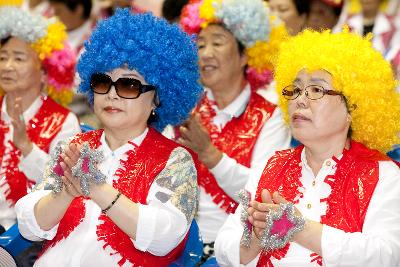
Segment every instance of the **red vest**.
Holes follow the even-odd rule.
[[[146,204],[146,199],[151,186],[157,175],[164,169],[172,151],[179,146],[179,145],[163,136],[151,128],[140,146],[135,151],[131,150],[127,152],[128,157],[125,161],[121,161],[121,166],[114,174],[120,178],[113,181],[113,186],[132,201],[137,203]],[[102,240],[107,244],[104,247],[110,246],[116,253],[120,254],[122,258],[118,263],[121,267],[127,260],[135,266],[166,266],[178,258],[183,251],[187,237],[173,250],[167,255],[162,257],[153,255],[147,252],[143,252],[136,249],[130,237],[126,234],[105,214],[101,214],[99,220],[104,222],[97,226],[96,233],[99,241]],[[53,246],[61,240],[68,237],[71,232],[78,226],[85,216],[85,206],[83,197],[75,198],[67,210],[59,225],[56,236],[46,244],[44,251]],[[88,142],[92,148],[97,148],[101,145],[100,138],[102,134],[102,130],[98,130],[76,135],[78,136],[71,142],[76,143]]]
[[[369,203],[379,179],[379,165],[377,161],[390,159],[378,151],[369,149],[360,143],[352,141],[350,150],[344,150],[342,159],[337,162],[335,175],[329,175],[325,178],[325,182],[331,186],[331,193],[328,198],[320,201],[327,201],[327,208],[326,215],[321,217],[321,223],[348,232],[362,232],[362,228]],[[302,186],[300,179],[301,177],[301,153],[304,146],[300,146],[296,148],[277,152],[269,161],[263,172],[258,185],[256,196],[257,201],[261,201],[261,190],[268,189],[271,193],[277,191],[287,200],[296,203],[302,196],[298,189]],[[290,243],[282,249],[273,251],[269,253],[262,252],[261,256],[258,262],[257,266],[273,266],[270,257],[278,259],[284,258],[290,245]],[[309,256],[316,255],[314,253]],[[322,258],[318,261],[322,262]]]
[[[235,159],[240,164],[250,168],[252,152],[262,128],[266,122],[272,115],[276,106],[267,101],[262,96],[252,92],[250,100],[244,113],[239,118],[234,118],[225,125],[220,133],[212,121],[216,114],[209,99],[205,95],[194,111],[200,114],[202,122],[209,132],[211,140],[217,149],[225,153],[230,157]],[[198,172],[198,184],[204,188],[207,193],[213,197],[213,201],[228,213],[232,213],[236,210],[238,203],[220,188],[215,178],[205,165],[200,164]]]
[[[70,111],[58,104],[49,97],[44,97],[42,105],[36,114],[27,124],[27,133],[30,140],[34,143],[42,150],[48,153],[50,145],[53,140],[60,131],[69,112]],[[5,135],[9,130],[9,126],[5,124],[3,120],[0,120],[0,160],[4,165],[6,170],[5,177],[5,183],[0,186],[4,185],[6,182],[9,186],[9,190],[6,193],[6,199],[11,200],[13,204],[27,194],[27,190],[32,187],[35,181],[31,181],[25,176],[26,175],[17,168],[20,161],[21,152],[16,147],[12,141],[9,141],[12,148],[8,154],[9,158],[3,162],[4,153],[6,147],[4,143]],[[0,98],[0,110],[3,102],[3,98]]]

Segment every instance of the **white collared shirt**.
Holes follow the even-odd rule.
[[[139,214],[136,235],[136,240],[132,240],[136,248],[141,251],[148,251],[154,255],[163,256],[167,254],[181,242],[189,229],[196,208],[197,188],[197,175],[191,155],[181,146],[172,151],[164,170],[158,175],[150,188],[146,205],[139,204]],[[102,209],[90,199],[84,201],[86,213],[83,220],[70,234],[67,238],[59,241],[54,247],[50,249],[36,262],[34,266],[91,266],[102,267],[117,266],[121,256],[115,253],[110,246],[103,249],[104,241],[99,241],[96,232],[97,226],[103,222],[99,218]],[[34,206],[41,198],[52,192],[47,190],[40,190],[29,194],[17,202],[16,207],[20,232],[26,238],[31,240],[52,239],[56,234],[58,225],[48,231],[40,229],[34,215]],[[99,149],[104,153],[105,159],[98,167],[101,172],[107,176],[107,183],[111,184],[119,177],[114,175],[120,165],[121,160],[126,160],[126,152],[136,148],[132,143],[139,147],[148,132],[148,128],[144,133],[112,152],[105,140],[105,132],[101,137],[101,145]],[[183,209],[171,199],[184,197],[188,196],[187,207]],[[158,179],[167,179],[171,184],[158,183]],[[188,190],[179,190],[183,188],[193,188],[194,192],[188,193]],[[158,196],[162,194],[169,197],[167,200]],[[191,214],[185,214],[182,210],[191,211]],[[131,266],[128,261],[122,266]]]
[[[377,16],[374,23],[373,32],[372,30],[373,36],[372,43],[374,48],[380,52],[388,61],[392,60],[388,57],[388,53],[392,54],[391,50],[395,47],[400,43],[400,31],[396,28],[395,21],[393,26],[388,19],[385,14],[380,12]],[[363,35],[363,17],[361,13],[360,14],[356,14],[347,19],[344,23],[348,25],[356,33]],[[383,44],[382,36],[384,33],[392,31],[393,29],[395,32],[390,41],[388,45]]]
[[[21,156],[18,167],[31,181],[38,182],[42,179],[43,172],[46,164],[50,157],[49,155],[54,149],[59,141],[65,140],[74,135],[80,132],[79,122],[76,116],[70,112],[63,124],[62,128],[52,141],[49,148],[49,154],[39,148],[36,144],[33,143],[33,150],[25,157]],[[3,186],[3,180],[5,181],[4,173],[6,169],[6,161],[9,157],[9,152],[12,148],[8,141],[13,140],[13,127],[11,123],[11,119],[7,112],[7,108],[6,101],[7,95],[4,96],[1,111],[1,118],[9,128],[9,132],[5,134],[3,145],[5,149],[4,155],[2,159],[0,170],[0,224],[7,229],[16,223],[16,216],[14,209],[9,201],[6,201],[6,196],[5,192],[9,191],[9,186],[6,182]],[[45,95],[42,95],[37,98],[23,114],[24,120],[26,123],[33,118],[39,110],[43,103],[42,97]]]
[[[321,239],[323,266],[361,266],[365,267],[388,266],[400,266],[400,169],[392,162],[386,161],[379,163],[379,179],[367,210],[362,232],[350,233],[324,225]],[[333,175],[336,170],[336,163],[334,159],[327,159],[315,177],[307,163],[303,149],[301,158],[302,162],[302,174],[301,181],[303,185],[302,191],[304,195],[296,206],[305,218],[319,222],[326,211],[326,204],[320,201],[331,194],[331,187],[324,181],[327,175]],[[240,242],[243,230],[240,220],[241,205],[235,213],[230,215],[220,232],[219,232],[215,246],[215,251],[218,263],[221,267],[226,266],[234,267],[241,266],[240,261]],[[319,266],[310,256],[313,252],[297,244],[292,242],[286,255],[283,259],[277,260],[273,258],[272,262],[275,267],[283,266],[288,267]],[[260,176],[252,176],[245,188],[251,193],[254,200]],[[258,256],[246,266],[256,266],[259,258]]]
[[[251,157],[251,166],[249,168],[240,164],[234,159],[224,153],[222,158],[216,166],[210,170],[216,179],[219,185],[229,196],[238,201],[237,192],[245,186],[250,176],[251,170],[261,172],[269,158],[278,150],[287,149],[290,145],[291,136],[288,126],[284,123],[280,109],[276,108],[271,117],[262,128],[254,147]],[[212,197],[205,192],[204,188],[200,187],[200,197],[199,208],[196,219],[198,223],[203,240],[206,243],[214,242],[218,232],[229,215],[217,205],[213,201]],[[220,111],[216,105],[212,106],[216,112],[213,123],[222,129],[230,120],[241,115],[247,107],[251,94],[250,87],[248,84],[238,97],[226,107]],[[207,96],[210,100],[214,99],[211,90],[206,89]]]

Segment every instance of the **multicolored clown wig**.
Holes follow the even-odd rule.
[[[353,139],[366,145],[371,148],[386,152],[391,149],[393,145],[399,143],[400,123],[399,117],[400,111],[400,96],[395,89],[396,83],[391,66],[382,56],[379,52],[373,49],[370,40],[348,32],[337,33],[333,34],[327,31],[321,33],[307,30],[282,45],[281,52],[278,58],[275,74],[277,85],[277,90],[280,97],[279,103],[285,115],[286,120],[288,120],[288,101],[281,95],[284,87],[293,83],[299,71],[304,70],[310,71],[325,70],[332,74],[334,89],[343,93],[347,101],[348,107],[355,107],[350,110],[352,121]]]
[[[64,25],[54,18],[47,19],[39,15],[35,15],[22,10],[16,7],[7,6],[0,8],[0,39],[15,37],[27,42],[36,52],[42,64],[43,69],[47,75],[47,86],[46,88],[48,95],[61,104],[65,106],[72,100],[73,93],[72,89],[74,84],[75,68],[76,61],[75,56],[71,49],[65,44],[67,36]]]
[[[170,25],[167,21],[155,17],[149,13],[132,15],[128,9],[118,9],[112,17],[99,23],[85,46],[85,50],[79,60],[77,68],[81,79],[79,91],[87,95],[90,103],[93,104],[93,93],[90,88],[91,75],[97,72],[106,72],[125,66],[132,70],[136,70],[143,76],[147,83],[156,87],[156,92],[161,104],[155,109],[156,119],[151,125],[161,132],[167,124],[176,125],[181,124],[187,117],[201,96],[202,88],[198,82],[200,76],[198,70],[197,48],[188,35],[183,32],[175,25]]]
[[[279,50],[280,44],[289,37],[284,25],[277,18],[270,16],[270,12],[267,4],[261,0],[193,0],[183,9],[180,22],[181,27],[189,34],[197,34],[211,23],[220,23],[233,34],[238,41],[246,48],[246,54],[248,58],[247,78],[253,89],[258,88],[272,81],[273,64]]]

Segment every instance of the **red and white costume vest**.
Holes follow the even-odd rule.
[[[230,157],[235,159],[240,164],[250,168],[252,152],[262,128],[266,122],[272,115],[276,106],[267,101],[261,96],[256,93],[252,92],[246,109],[242,115],[229,121],[221,131],[218,130],[217,126],[213,124],[213,119],[216,115],[211,102],[205,95],[194,111],[200,114],[202,123],[207,129],[210,135],[211,140],[216,148],[225,153]],[[239,204],[229,196],[218,184],[215,178],[205,165],[200,164],[198,172],[198,184],[204,188],[207,194],[213,196],[213,202],[220,206],[226,213],[233,213]]]
[[[35,143],[39,148],[47,153],[49,153],[50,144],[60,131],[70,111],[57,103],[49,97],[44,97],[42,105],[34,117],[27,122],[27,134],[31,142]],[[0,121],[0,160],[5,168],[5,173],[0,174],[5,176],[5,181],[1,186],[7,183],[10,189],[5,192],[7,201],[8,199],[14,204],[22,197],[27,194],[27,190],[33,186],[34,182],[28,179],[23,172],[18,169],[18,165],[20,161],[21,153],[10,140],[11,151],[6,151],[5,136],[10,130],[8,124],[7,126],[1,118]],[[3,102],[3,98],[0,98],[0,109]]]
[[[151,128],[140,146],[134,150],[127,151],[127,160],[121,160],[120,166],[114,175],[120,178],[113,181],[113,187],[132,201],[136,203],[146,204],[146,199],[152,184],[157,176],[165,167],[172,151],[180,145],[166,138]],[[97,226],[96,233],[99,241],[105,241],[104,247],[109,246],[123,258],[117,263],[121,266],[128,261],[135,266],[167,266],[172,262],[178,258],[183,251],[186,241],[187,236],[178,246],[165,256],[157,256],[136,249],[130,237],[126,234],[105,214],[101,214],[98,220],[103,222]],[[46,244],[44,251],[54,246],[61,240],[68,237],[71,232],[81,223],[85,216],[85,200],[82,196],[74,199],[67,210],[59,225],[56,236]],[[101,144],[100,140],[103,130],[97,130],[77,135],[73,140],[72,143],[79,143],[88,142],[92,149],[98,148]]]
[[[379,179],[379,168],[378,161],[391,159],[375,150],[372,150],[359,143],[352,141],[350,149],[343,152],[343,157],[337,162],[335,175],[327,175],[325,182],[331,186],[332,190],[328,198],[320,201],[326,201],[327,205],[327,210],[325,215],[321,219],[321,223],[348,232],[362,232],[363,224],[369,203]],[[303,146],[297,148],[278,152],[270,159],[264,170],[259,182],[256,195],[256,200],[261,202],[261,190],[267,189],[271,192],[278,192],[287,200],[294,203],[297,203],[302,194],[299,190],[302,186],[300,179],[302,174],[301,154]],[[273,267],[271,257],[278,259],[284,258],[289,248],[290,242],[284,248],[270,252],[262,252],[259,259],[257,266],[264,266]]]

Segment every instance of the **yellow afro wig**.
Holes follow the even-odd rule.
[[[357,107],[351,111],[352,121],[353,139],[371,148],[386,152],[390,150],[394,144],[399,144],[400,122],[398,117],[400,113],[400,94],[395,91],[396,83],[392,69],[389,63],[385,61],[381,54],[372,48],[369,38],[362,38],[345,30],[340,33],[333,34],[328,31],[320,32],[307,30],[282,45],[280,54],[278,58],[275,74],[278,94],[280,95],[279,104],[285,114],[285,118],[288,122],[288,101],[281,95],[284,87],[293,83],[299,71],[304,69],[308,71],[325,70],[332,74],[333,80],[333,87],[338,91],[342,92],[346,98],[349,106]]]
[[[361,12],[361,5],[360,0],[350,0],[349,3],[349,13],[351,14],[355,14]],[[385,12],[387,9],[389,0],[381,0],[380,9],[380,11]]]

